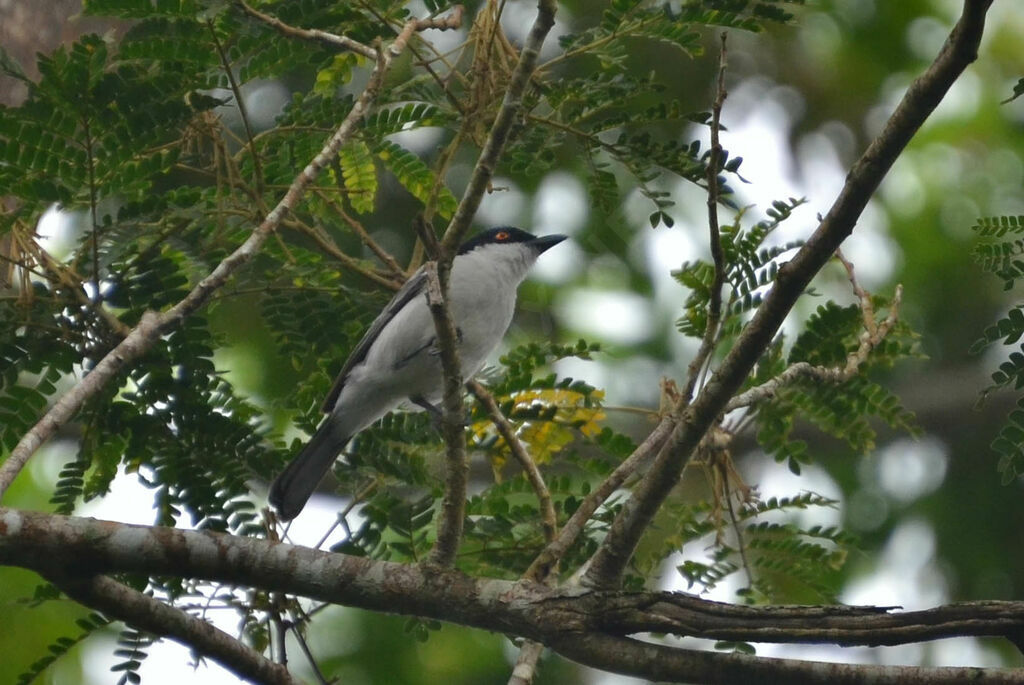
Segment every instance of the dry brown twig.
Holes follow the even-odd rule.
[[[725,412],[745,407],[773,398],[781,388],[798,380],[809,379],[836,384],[848,381],[857,374],[872,352],[886,337],[898,321],[903,292],[902,285],[897,285],[885,319],[878,323],[871,300],[871,295],[859,285],[855,276],[854,266],[837,251],[836,256],[847,271],[854,293],[858,298],[864,324],[864,329],[859,337],[858,348],[847,356],[845,365],[841,367],[826,367],[813,365],[806,362],[797,362],[770,380],[735,396],[726,405]]]

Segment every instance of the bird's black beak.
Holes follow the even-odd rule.
[[[565,240],[568,236],[559,234],[554,234],[535,238],[529,241],[529,244],[537,250],[538,254],[541,253]]]

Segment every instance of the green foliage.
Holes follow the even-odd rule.
[[[681,523],[679,531],[664,541],[665,547],[682,545],[711,538],[705,560],[687,559],[675,568],[690,588],[711,588],[737,573],[744,574],[747,582],[736,594],[743,602],[833,601],[838,587],[838,573],[849,551],[857,545],[854,537],[838,529],[815,526],[803,527],[791,522],[779,522],[779,517],[794,520],[792,513],[812,508],[837,506],[837,502],[814,493],[806,492],[793,497],[761,499],[751,498],[735,509],[734,520],[724,521],[720,506],[672,503],[673,517]]]
[[[374,147],[375,154],[395,176],[404,188],[410,192],[416,199],[425,204],[432,200],[432,193],[437,181],[436,177],[421,159],[390,140],[380,140]],[[457,201],[451,191],[443,186],[438,186],[440,190],[437,199],[436,209],[442,218],[450,218],[457,206]]]
[[[85,617],[75,620],[76,625],[82,630],[74,637],[61,637],[47,647],[48,654],[33,662],[29,668],[18,676],[17,685],[28,685],[36,680],[55,662],[69,651],[83,642],[98,630],[103,628],[110,624],[110,620],[97,613],[93,612]]]
[[[1016,99],[1022,95],[1024,95],[1024,78],[1020,78],[1014,86],[1013,89],[1012,95],[1000,104],[1006,104]]]
[[[782,245],[767,245],[766,241],[779,226],[790,217],[793,210],[805,201],[791,198],[787,201],[776,201],[767,212],[769,220],[759,222],[749,229],[742,228],[743,212],[739,212],[732,223],[721,227],[720,232],[722,250],[725,261],[725,284],[729,287],[722,297],[723,307],[722,331],[734,330],[743,319],[743,315],[757,307],[761,301],[761,292],[772,283],[777,272],[779,257],[800,246],[801,242],[793,242]],[[705,335],[714,277],[714,265],[704,259],[686,263],[671,275],[690,292],[684,304],[685,315],[677,321],[677,328],[685,335],[700,339]]]
[[[1017,237],[1024,233],[1024,216],[981,217],[972,228],[980,236],[974,250],[975,259],[985,271],[993,273],[1003,281],[1004,290],[1012,290],[1018,278],[1024,275],[1024,239]],[[992,384],[983,391],[982,399],[994,390],[1011,386],[1018,391],[1024,388],[1024,345],[1018,344],[1024,332],[1024,307],[1017,305],[995,323],[984,330],[982,335],[970,348],[970,354],[978,354],[996,342],[1014,349],[991,375]],[[1024,398],[1010,413],[990,447],[999,455],[998,469],[1004,484],[1012,483],[1024,470]]]
[[[129,683],[135,685],[141,682],[141,677],[137,671],[148,655],[147,650],[154,642],[154,637],[130,628],[126,628],[121,631],[117,641],[118,647],[114,650],[114,655],[121,658],[120,662],[111,667],[111,671],[120,674],[116,685],[125,685]]]
[[[758,406],[756,417],[759,444],[779,462],[785,461],[794,473],[800,473],[800,465],[810,462],[806,444],[789,436],[798,418],[804,418],[826,433],[844,441],[857,453],[865,454],[874,448],[876,433],[869,419],[880,419],[892,428],[916,435],[919,431],[912,413],[906,410],[895,395],[868,377],[870,369],[889,366],[899,359],[916,356],[916,338],[905,324],[897,323],[883,342],[874,347],[856,375],[842,383],[824,383],[817,380],[800,381],[783,387],[774,398]],[[830,302],[821,306],[806,322],[805,329],[792,345],[787,364],[808,363],[821,368],[843,369],[850,355],[857,351],[863,328],[863,315],[858,305],[843,307]],[[876,311],[891,304],[877,296],[874,300]]]
[[[980,239],[975,245],[974,254],[976,260],[984,270],[993,273],[1002,280],[1005,290],[1012,289],[1016,280],[1024,275],[1024,240],[1019,237],[1024,231],[1024,216],[981,217],[972,228],[978,235]]]
[[[1015,410],[1011,411],[991,446],[1000,455],[998,467],[1004,485],[1008,485],[1016,480],[1024,471],[1024,397],[1018,400]]]
[[[362,213],[368,213],[373,212],[377,189],[377,177],[370,150],[366,144],[360,141],[354,141],[343,146],[339,153],[339,162],[342,169],[342,176],[349,200],[356,211]]]
[[[0,238],[11,238],[25,281],[0,303],[0,448],[8,453],[65,386],[92,368],[147,311],[172,308],[246,238],[348,114],[370,66],[360,57],[285,36],[220,0],[86,0],[85,13],[131,21],[119,39],[90,35],[39,59],[40,77],[22,106],[0,108],[0,196],[17,198],[16,208],[0,216]],[[419,210],[450,218],[469,157],[477,152],[508,77],[499,65],[469,67],[462,58],[437,57],[416,37],[416,56],[397,60],[374,109],[269,243],[204,309],[163,334],[155,346],[83,408],[51,498],[55,510],[71,514],[81,502],[106,495],[117,472],[130,472],[153,493],[156,523],[267,537],[253,485],[278,471],[301,443],[288,430],[313,431],[322,417],[319,406],[337,370],[390,294],[377,284],[398,278],[377,261],[370,238],[415,268],[410,219]],[[538,70],[496,173],[533,181],[568,158],[587,183],[597,212],[614,216],[625,190],[635,188],[650,204],[650,225],[673,227],[674,185],[679,179],[703,187],[714,173],[726,208],[743,159],[727,150],[709,171],[708,112],[694,111],[657,72],[639,74],[632,63],[640,49],[668,50],[674,59],[702,57],[705,26],[760,31],[770,22],[789,22],[793,2],[734,0],[670,3],[613,0],[596,22],[560,39],[563,52]],[[602,390],[551,371],[559,359],[592,359],[601,346],[581,340],[573,345],[550,341],[516,347],[488,374],[489,390],[544,475],[560,527],[599,482],[636,449],[632,439],[608,426]],[[358,435],[334,468],[339,490],[349,505],[336,522],[345,534],[333,549],[376,559],[422,562],[433,544],[442,487],[443,442],[426,414],[394,413]],[[742,597],[749,601],[784,596],[795,583],[815,597],[828,597],[848,539],[842,533],[759,518],[832,503],[815,495],[742,504],[736,514],[739,537],[728,544],[720,496],[669,505],[670,531],[637,560],[632,587],[684,544],[715,535],[709,559],[682,561],[679,572],[698,590],[744,569],[743,553],[756,573]],[[913,431],[911,416],[867,373],[914,352],[912,334],[900,324],[848,384],[794,383],[749,410],[763,448],[795,470],[810,459],[806,445],[790,436],[796,421],[803,418],[865,452],[874,442],[873,418]],[[468,444],[473,457],[490,465],[495,478],[472,495],[458,565],[466,573],[518,578],[546,544],[538,497],[480,403],[468,402]],[[773,283],[781,262],[799,243],[776,244],[772,234],[803,200],[774,202],[763,222],[745,226],[743,210],[721,230],[725,288],[715,347],[726,349]],[[408,15],[407,3],[269,0],[258,9],[296,26],[340,33],[368,44],[389,40]],[[859,310],[828,304],[821,306],[788,351],[780,337],[764,355],[745,387],[768,382],[795,361],[842,366],[862,332]],[[679,330],[698,339],[706,334],[715,267],[700,260],[683,266],[675,276],[689,291]],[[239,109],[239,95],[266,78],[295,91],[267,129]],[[617,493],[599,509],[561,563],[569,574],[596,550],[625,499]],[[267,647],[269,598],[257,592],[242,600],[219,596],[256,648]],[[67,254],[51,254],[35,233],[40,216],[56,203],[75,223]],[[134,683],[152,638],[126,629],[117,647],[119,682]],[[199,583],[149,577],[135,584],[173,604],[204,595]],[[430,128],[442,143],[424,154],[399,134]],[[994,271],[1011,276],[1017,246],[993,255]],[[416,620],[409,632],[425,640],[434,624]],[[19,67],[0,52],[0,69],[21,79]],[[1016,329],[999,324],[995,340],[1010,341]],[[86,635],[52,647],[54,659]],[[350,212],[367,225],[365,233],[353,229]],[[260,361],[247,374],[244,350]],[[33,678],[53,661],[33,665]],[[1019,226],[1007,221],[999,239]],[[451,4],[429,1],[431,12]]]

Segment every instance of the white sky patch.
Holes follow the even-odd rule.
[[[936,490],[944,481],[948,464],[948,449],[940,440],[926,435],[921,441],[901,438],[885,446],[875,457],[876,470],[878,482],[887,495],[898,502],[909,503]]]
[[[495,177],[492,183],[495,192],[485,192],[476,215],[476,224],[482,227],[488,227],[502,225],[515,225],[519,223],[527,207],[527,197],[512,180],[504,177]]]
[[[555,233],[575,235],[582,229],[589,216],[589,207],[586,189],[577,177],[564,172],[556,172],[547,175],[542,181],[534,199],[534,205],[532,225],[534,234],[543,235]]]
[[[934,531],[926,521],[919,519],[907,519],[896,526],[871,571],[866,575],[853,579],[841,593],[840,599],[843,603],[857,605],[900,606],[907,610],[925,609],[948,601],[948,591],[946,582],[935,560],[936,541]]]
[[[729,151],[731,157],[742,156],[743,160],[738,173],[751,182],[746,184],[730,178],[730,183],[739,195],[741,204],[754,203],[762,213],[773,200],[782,199],[799,194],[792,158],[785,137],[792,125],[792,119],[787,108],[787,94],[773,88],[772,84],[762,79],[754,79],[738,85],[730,95],[730,106],[723,113],[723,122],[728,129],[721,132],[720,139],[723,147]]]
[[[934,16],[923,16],[911,21],[906,30],[906,42],[907,46],[917,59],[931,61],[939,52],[949,33],[949,25]]]
[[[652,333],[652,321],[649,301],[640,295],[619,291],[604,291],[583,288],[573,291],[571,298],[564,298],[555,305],[561,321],[568,327],[585,335],[593,335],[609,342],[626,345],[636,344],[647,340]]]
[[[250,123],[255,131],[265,130],[273,126],[277,117],[291,98],[291,94],[286,86],[279,81],[257,81],[244,85],[242,93],[245,100],[246,112]],[[230,104],[225,107],[231,107],[236,112],[238,111]]]
[[[919,215],[925,206],[926,194],[926,188],[918,172],[917,164],[907,155],[897,159],[879,190],[882,197],[885,201],[887,208],[894,213],[905,218],[909,218]]]
[[[583,227],[589,216],[589,204],[585,188],[575,176],[562,172],[556,172],[544,177],[534,198],[533,215],[528,230],[536,235],[563,234],[570,236],[569,240],[544,253],[531,270],[531,277],[549,283],[563,283],[574,278],[586,264],[587,260],[583,251],[573,238]]]
[[[57,259],[62,259],[74,249],[76,237],[75,214],[64,210],[54,203],[41,216],[36,226],[40,246]]]
[[[544,253],[531,269],[529,278],[548,283],[564,283],[571,280],[580,272],[587,261],[587,256],[577,243],[570,238]]]
[[[389,134],[386,138],[419,156],[423,156],[435,150],[441,143],[443,131],[440,127],[419,127]]]

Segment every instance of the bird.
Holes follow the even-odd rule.
[[[321,408],[326,415],[306,445],[272,483],[268,499],[282,521],[289,521],[299,514],[329,468],[351,438],[396,408],[424,409],[439,417],[441,412],[437,405],[443,395],[443,377],[434,323],[426,300],[427,276],[424,266],[414,272],[372,323],[350,353]],[[501,226],[480,232],[460,246],[451,266],[448,300],[457,335],[457,345],[464,378],[473,378],[502,340],[513,316],[518,288],[540,254],[566,239],[566,235],[554,234],[539,237],[513,226]]]

